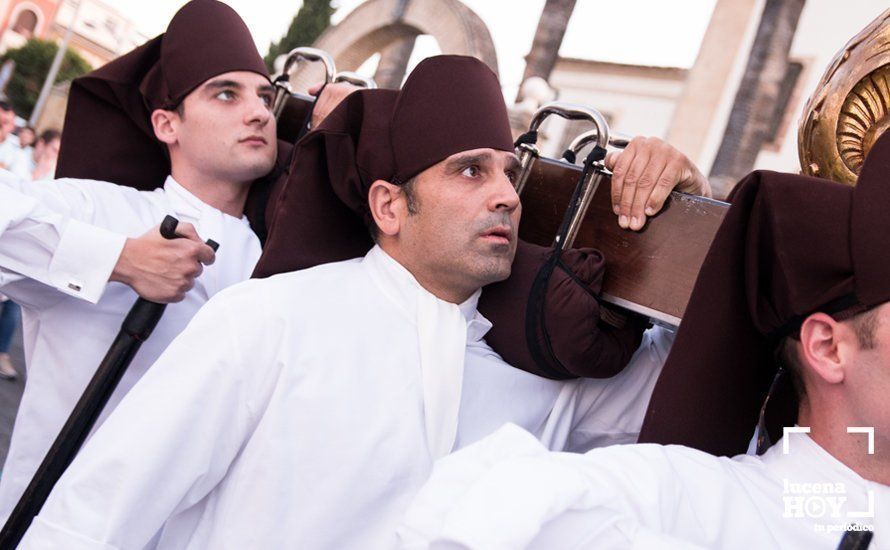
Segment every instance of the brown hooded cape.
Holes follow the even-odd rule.
[[[782,337],[794,333],[806,316],[819,311],[834,315],[862,311],[890,300],[890,264],[885,257],[890,245],[890,184],[890,133],[884,134],[873,146],[855,188],[812,177],[756,171],[738,184],[731,198],[731,206],[703,264],[674,345],[655,388],[641,433],[640,442],[688,445],[720,456],[744,453],[758,423],[759,411],[777,371],[775,352]],[[770,396],[766,419],[773,439],[796,420],[797,404],[788,381]]]
[[[169,23],[167,31],[125,55],[72,82],[67,107],[56,176],[101,180],[142,190],[151,190],[162,186],[170,171],[170,162],[164,145],[155,139],[150,119],[151,112],[157,108],[174,109],[191,91],[210,78],[230,71],[250,71],[269,78],[267,69],[244,22],[232,8],[216,0],[192,0],[180,9]],[[279,142],[279,169],[258,182],[263,186],[279,175],[281,166],[289,160],[290,145]],[[254,214],[252,221],[253,228],[264,227]],[[252,212],[261,214],[261,209],[254,207]]]
[[[318,127],[296,144],[288,180],[269,206],[269,236],[254,276],[261,277],[362,256],[373,246],[368,230],[367,193],[377,178],[399,184],[453,154],[479,148],[513,151],[505,103],[496,76],[478,59],[460,56],[439,56],[425,60],[416,67],[401,90],[361,90],[350,95]],[[582,376],[612,376],[625,366],[638,345],[642,330],[638,323],[619,330],[600,322],[597,297],[604,269],[603,256],[594,250],[569,251],[549,282],[548,297],[541,313],[529,307],[529,296],[535,276],[550,257],[552,250],[520,242],[510,278],[485,288],[478,308],[494,325],[485,340],[512,366],[554,379]],[[549,331],[543,335],[535,322],[542,314]]]

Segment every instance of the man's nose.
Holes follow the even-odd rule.
[[[257,124],[264,125],[270,121],[272,117],[271,109],[264,98],[257,96],[251,102],[246,117],[249,124]]]
[[[520,200],[512,181],[506,174],[501,174],[498,179],[497,189],[494,202],[495,209],[503,209],[511,212],[519,206]]]

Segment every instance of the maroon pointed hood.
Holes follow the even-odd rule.
[[[731,206],[703,264],[674,345],[653,394],[639,441],[686,445],[716,454],[731,455],[745,452],[777,369],[775,351],[782,337],[794,332],[808,315],[820,311],[834,315],[862,311],[890,300],[890,265],[884,255],[890,247],[890,187],[886,180],[890,170],[890,133],[884,134],[873,146],[855,188],[816,178],[770,172],[754,172],[739,184],[731,195]],[[771,398],[767,419],[771,434],[781,433],[780,427],[794,424],[797,406],[787,386]]]
[[[155,108],[174,108],[193,90],[203,82],[217,75],[232,71],[250,71],[269,77],[266,67],[244,22],[232,8],[216,0],[191,0],[173,16],[166,32],[127,54],[72,82],[69,96],[56,176],[103,180],[144,190],[160,187],[170,172],[169,160],[162,144],[155,139],[149,116]]]
[[[419,63],[401,90],[360,90],[347,97],[319,126],[296,145],[287,183],[280,189],[269,209],[270,235],[253,276],[261,277],[362,256],[373,246],[367,227],[369,216],[366,197],[374,180],[402,182],[455,153],[480,148],[514,151],[505,104],[496,76],[479,60],[461,56],[438,56]],[[606,326],[601,322],[595,293],[599,291],[604,269],[603,256],[594,250],[572,250],[563,255],[560,268],[549,281],[549,294],[542,315],[528,305],[538,271],[549,261],[553,250],[519,242],[511,276],[505,281],[486,286],[478,308],[494,325],[485,339],[510,365],[549,378],[613,375],[625,366],[639,343],[641,328],[632,322],[624,330]],[[553,337],[542,336],[535,323],[543,315]]]

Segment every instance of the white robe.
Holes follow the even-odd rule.
[[[782,440],[760,457],[745,455],[723,459],[682,446],[635,445],[598,449],[583,455],[547,452],[532,436],[509,424],[483,441],[439,461],[431,477],[410,508],[399,531],[402,550],[616,549],[637,548],[656,549],[710,548],[750,550],[778,548],[836,549],[847,525],[869,526],[876,531],[870,550],[890,549],[890,487],[865,480],[834,458],[805,434],[790,434],[787,455]],[[867,452],[865,435],[855,434],[862,439],[863,452]]]
[[[29,147],[22,150],[10,166],[5,169],[16,177],[24,181],[34,181],[33,173],[37,165],[34,159],[33,152],[33,148]],[[39,180],[49,180],[53,179],[51,174],[47,174]]]
[[[426,479],[442,441],[452,439],[455,446],[469,444],[506,421],[518,422],[544,440],[550,449],[567,449],[636,438],[648,398],[672,337],[663,331],[650,332],[629,368],[611,380],[550,381],[508,366],[482,339],[490,324],[475,309],[478,293],[460,307],[440,301],[421,287],[407,270],[376,247],[363,258],[239,284],[212,299],[119,406],[67,471],[30,529],[20,548],[143,548],[161,526],[160,549],[251,548],[373,549],[394,547],[396,526],[413,495]],[[424,338],[457,311],[464,331],[442,330],[440,338]],[[454,364],[430,359],[453,355],[455,341],[464,349]],[[460,402],[456,433],[447,434],[454,425],[454,398]],[[438,321],[420,315],[438,309]],[[444,394],[434,395],[438,387],[450,387]]]
[[[22,149],[19,144],[16,136],[9,134],[0,144],[0,167],[8,169],[16,162],[22,153]]]
[[[183,301],[168,306],[162,320],[136,356],[105,409],[103,419],[189,321],[202,304],[221,289],[248,278],[261,252],[260,244],[245,218],[231,217],[204,203],[169,177],[161,190],[142,192],[104,182],[67,179],[37,183],[0,178],[0,290],[22,306],[24,346],[28,377],[12,436],[10,449],[0,477],[0,525],[5,521],[119,331],[122,320],[138,296],[125,284],[107,282],[127,237],[137,237],[159,224],[168,213],[194,225],[202,238],[216,240],[221,245],[214,265],[207,266]]]

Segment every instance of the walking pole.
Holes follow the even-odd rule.
[[[76,455],[142,343],[147,340],[158,323],[167,305],[139,298],[132,307],[122,324],[121,329],[63,427],[56,438],[0,533],[0,550],[14,550],[45,502],[56,483]],[[160,226],[161,235],[168,240],[178,238],[175,231],[179,221],[168,214]],[[209,239],[206,244],[216,251],[220,245]]]
[[[874,533],[868,530],[863,530],[859,531],[855,530],[848,530],[841,540],[837,550],[866,550],[869,546],[873,537]]]

